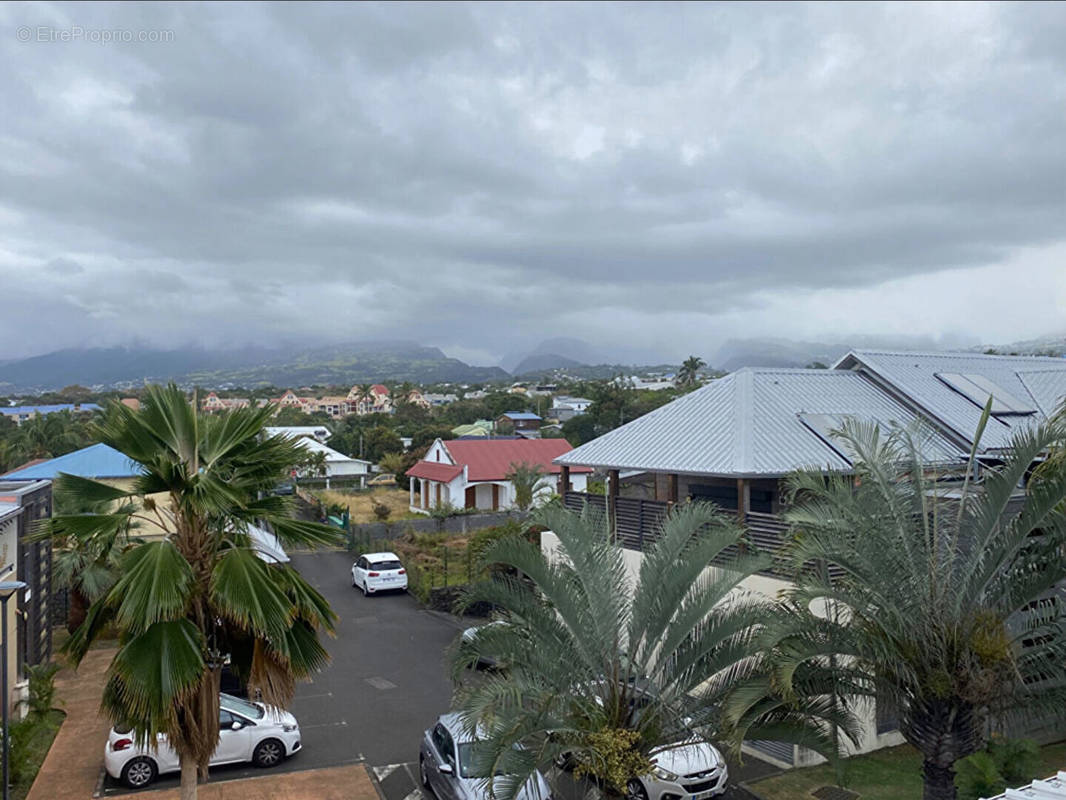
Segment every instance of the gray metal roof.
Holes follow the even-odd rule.
[[[861,374],[842,370],[744,369],[709,384],[555,459],[559,464],[740,477],[781,476],[797,468],[811,467],[848,472],[852,467],[839,448],[828,443],[809,426],[811,415],[849,416],[886,425],[913,425],[917,416]],[[955,462],[966,457],[962,450],[931,430],[924,445],[929,460]]]
[[[1034,403],[1038,410],[1033,414],[1018,416],[1007,415],[990,418],[981,443],[981,451],[1006,449],[1014,431],[1043,421],[1066,391],[1066,359],[1019,356],[1004,356],[969,353],[942,353],[859,350],[847,354],[834,366],[834,370],[863,370],[872,374],[916,406],[933,421],[952,431],[967,442],[972,443],[983,408],[947,385],[937,374],[978,375],[1002,388],[1004,393]]]
[[[1061,408],[1066,400],[1066,369],[1061,370],[1047,370],[1023,371],[1017,372],[1022,383],[1036,402],[1042,414],[1046,416],[1051,416]]]

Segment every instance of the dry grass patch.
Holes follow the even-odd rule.
[[[415,518],[421,516],[409,511],[409,493],[407,489],[387,487],[376,487],[370,490],[350,493],[336,490],[327,490],[317,489],[312,492],[328,505],[335,504],[349,508],[350,519],[353,524],[378,522],[373,510],[374,503],[384,504],[391,510],[390,521]]]

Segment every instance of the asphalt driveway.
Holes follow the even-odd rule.
[[[299,685],[291,709],[301,726],[303,750],[273,770],[261,770],[246,764],[212,769],[211,782],[366,762],[377,780],[379,789],[387,800],[419,800],[417,765],[419,741],[424,730],[449,706],[452,690],[443,656],[462,626],[452,617],[425,610],[408,594],[387,594],[365,598],[350,583],[350,567],[355,558],[346,552],[324,551],[292,555],[292,564],[325,596],[338,616],[336,638],[325,640],[333,661],[313,682]],[[743,765],[730,763],[732,782],[748,780],[777,770],[749,756]],[[558,790],[562,800],[580,800],[587,787],[574,783],[569,776],[559,776]],[[106,777],[101,788],[104,796],[130,793],[125,787]],[[751,795],[734,784],[722,800],[747,800]],[[178,786],[177,774],[160,778],[151,788],[168,788]]]
[[[421,733],[450,705],[451,689],[444,663],[444,651],[458,633],[459,623],[444,615],[424,610],[407,593],[365,597],[350,585],[350,567],[355,558],[344,552],[322,551],[291,556],[293,565],[327,598],[338,617],[336,638],[324,640],[333,661],[312,683],[300,684],[290,709],[301,724],[303,750],[272,771],[263,771],[246,764],[212,769],[212,781],[342,765],[365,761],[387,777],[399,765],[416,760]],[[105,795],[125,793],[129,790],[107,777],[102,790]],[[162,777],[152,789],[178,785],[177,775]]]

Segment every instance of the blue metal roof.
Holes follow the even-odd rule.
[[[89,478],[125,478],[138,476],[142,469],[140,465],[130,459],[124,454],[105,444],[99,443],[68,454],[3,475],[5,479],[29,480],[36,479],[55,479],[60,472]]]
[[[540,420],[541,418],[537,414],[526,412],[506,412],[501,415],[513,420]]]
[[[36,414],[44,415],[62,411],[75,411],[75,404],[51,404],[49,405],[25,406],[0,406],[0,413],[11,416],[26,416]],[[102,409],[99,405],[92,403],[77,404],[77,412],[90,412]]]

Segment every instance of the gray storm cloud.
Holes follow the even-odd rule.
[[[550,336],[571,336],[665,359],[712,350],[727,336],[828,336],[884,332],[1008,341],[1063,328],[1066,323],[1066,48],[1066,6],[1059,4],[855,5],[417,5],[233,5],[5,4],[0,13],[0,286],[13,310],[0,316],[6,357],[89,343],[229,342],[411,338],[483,361]],[[130,30],[134,41],[42,41],[37,31]],[[168,41],[137,41],[141,31],[168,31]]]

